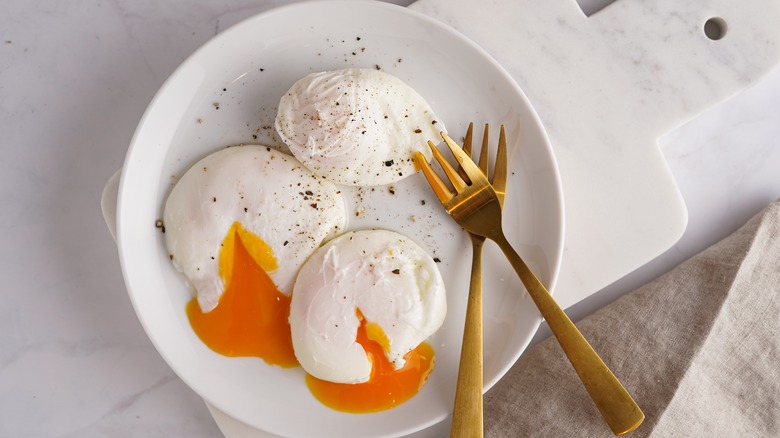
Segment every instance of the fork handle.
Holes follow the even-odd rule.
[[[473,253],[470,283],[461,353],[450,437],[455,438],[483,438],[483,340],[482,307],[482,250],[485,238],[471,234]]]
[[[498,231],[487,237],[497,243],[511,264],[558,341],[601,414],[615,435],[622,435],[635,429],[644,420],[644,414],[630,395],[555,301],[543,285],[513,248],[502,232]]]

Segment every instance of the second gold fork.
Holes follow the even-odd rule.
[[[469,232],[473,250],[471,274],[458,376],[450,437],[483,437],[483,341],[482,318],[482,249],[486,238]],[[499,204],[503,206],[506,183],[507,167],[506,140],[503,124],[500,130],[500,137],[491,182],[497,194]],[[488,177],[489,126],[485,125],[478,167],[484,175]],[[473,130],[473,123],[470,123],[464,142],[463,150],[471,157]],[[470,181],[464,170],[460,167],[458,171],[464,180]]]

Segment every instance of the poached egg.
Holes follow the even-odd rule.
[[[437,137],[439,132],[445,130],[443,123],[435,115],[431,107],[419,93],[395,76],[377,69],[345,69],[313,73],[297,81],[280,100],[275,126],[280,137],[287,145],[294,156],[315,173],[335,183],[356,186],[372,186],[394,183],[416,172],[412,154],[419,150],[430,161],[432,155],[425,142]]]
[[[219,253],[224,239],[235,222],[239,222],[245,231],[261,239],[266,245],[248,245],[250,254],[259,264],[264,254],[272,253],[275,258],[284,262],[270,269],[269,275],[280,290],[287,295],[291,293],[294,280],[300,266],[326,238],[345,229],[347,217],[343,198],[335,185],[316,176],[290,156],[265,146],[245,145],[222,149],[207,156],[191,167],[178,181],[169,196],[164,209],[165,241],[175,267],[182,272],[195,288],[201,309],[206,313],[216,307],[225,287],[226,279],[220,273]],[[243,239],[246,246],[250,239]]]
[[[316,378],[332,382],[353,384],[367,382],[372,377],[372,361],[359,341],[359,329],[364,329],[366,338],[381,346],[382,353],[395,370],[402,369],[406,363],[406,355],[434,333],[443,323],[446,312],[446,300],[444,284],[435,262],[421,247],[405,236],[387,230],[366,230],[346,233],[330,241],[316,251],[302,267],[295,284],[290,309],[290,324],[295,354],[305,371]]]

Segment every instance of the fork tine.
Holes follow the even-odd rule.
[[[468,155],[466,155],[463,151],[443,130],[440,134],[441,134],[450,150],[464,171],[473,183],[480,180],[487,182],[487,178],[483,175],[481,171]],[[454,175],[460,180],[460,176]],[[433,145],[432,144],[429,140],[429,145]]]
[[[474,126],[473,122],[470,122],[465,138],[464,143],[463,149],[471,158],[472,154],[472,146],[473,130],[473,126]]]
[[[418,167],[422,170],[425,177],[434,192],[442,203],[444,204],[455,196],[438,175],[431,167],[424,155],[418,151],[414,155],[414,160]]]
[[[480,153],[479,161],[478,165],[483,174],[487,177],[489,175],[488,152],[489,154],[489,125],[485,124],[483,139],[482,147]]]
[[[456,194],[464,190],[467,186],[464,180],[460,177],[455,169],[446,159],[432,142],[428,140],[428,144],[434,156],[441,166],[449,180],[453,184]],[[458,147],[456,148],[462,153],[461,149]],[[442,135],[445,135],[442,131]],[[468,176],[468,171],[466,171],[466,172]]]
[[[469,125],[464,141],[463,150],[470,158],[472,155],[472,149],[473,127],[473,121]],[[461,177],[467,184],[471,184],[471,180],[470,180],[461,166],[458,166],[458,173]]]
[[[500,133],[499,140],[492,181],[491,182],[498,198],[499,204],[503,207],[506,192],[507,176],[507,144],[504,126],[503,123],[500,127]]]

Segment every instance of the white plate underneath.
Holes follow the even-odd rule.
[[[443,420],[452,409],[465,310],[471,251],[467,236],[447,215],[419,174],[393,185],[366,189],[346,188],[352,229],[377,227],[395,230],[412,238],[437,259],[448,290],[448,315],[442,328],[428,341],[436,350],[436,368],[418,396],[396,408],[379,413],[354,415],[334,411],[318,403],[305,387],[303,370],[275,368],[256,358],[228,358],[212,352],[194,334],[185,315],[185,304],[193,295],[169,262],[162,235],[155,225],[175,178],[204,155],[231,144],[262,143],[282,147],[272,127],[279,97],[297,80],[310,72],[349,67],[378,68],[400,77],[424,96],[456,140],[464,134],[469,121],[507,127],[510,175],[504,217],[506,234],[544,283],[552,288],[559,268],[563,241],[563,202],[556,164],[544,130],[523,93],[501,67],[476,45],[441,23],[401,7],[377,2],[332,1],[294,4],[252,17],[213,38],[180,66],[157,93],[140,122],[127,155],[120,182],[117,219],[120,258],[127,287],[138,317],[157,350],[184,382],[213,406],[250,426],[281,436],[335,436],[340,437],[395,436],[412,433]],[[511,269],[494,244],[486,245],[484,270],[485,390],[492,386],[518,358],[540,324],[540,316]]]

